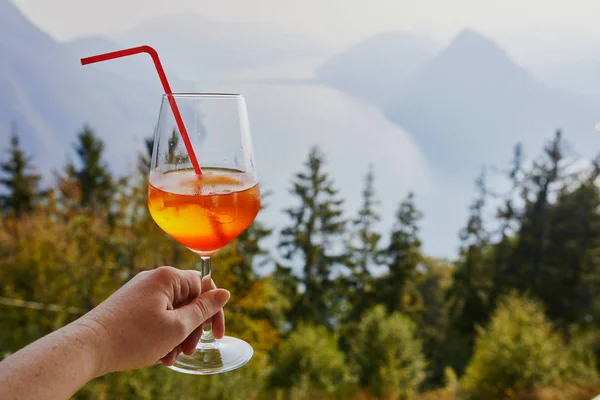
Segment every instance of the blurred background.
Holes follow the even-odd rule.
[[[163,265],[194,269],[199,260],[157,228],[146,211],[146,172],[163,89],[147,55],[81,67],[79,58],[147,43],[157,49],[175,92],[224,91],[246,95],[264,206],[254,225],[214,259],[216,284],[233,292],[227,313],[228,331],[252,343],[255,359],[238,371],[211,377],[189,377],[158,367],[109,375],[87,385],[75,399],[590,399],[600,393],[600,190],[600,107],[599,3],[592,0],[555,1],[511,0],[495,3],[477,0],[276,1],[108,0],[0,0],[0,196],[2,208],[0,239],[0,358],[74,319],[103,300],[137,272]],[[315,218],[315,226],[293,217],[298,213]],[[320,176],[327,184],[316,187],[310,176]]]

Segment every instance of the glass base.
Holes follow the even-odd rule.
[[[191,355],[180,354],[173,366],[167,367],[173,370],[184,373],[199,375],[206,375],[222,373],[234,370],[246,364],[252,357],[254,352],[251,346],[246,342],[240,339],[228,336],[224,336],[223,338],[211,343],[198,343],[195,352]]]

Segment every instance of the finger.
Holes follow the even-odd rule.
[[[193,299],[197,297],[202,293],[201,276],[200,272],[195,270],[175,270],[175,278],[172,280],[173,296],[171,300],[174,308],[176,308],[186,304]]]
[[[184,354],[191,355],[194,351],[203,333],[203,325],[195,329],[184,341],[181,346]],[[218,339],[222,338],[224,334],[224,319],[223,310],[221,309],[210,319],[213,331],[213,336]],[[217,289],[215,282],[207,276],[202,278],[203,283],[202,288],[202,293],[212,290]]]
[[[197,328],[185,339],[181,345],[183,352],[187,355],[191,355],[194,351],[202,335],[203,331],[202,325]]]
[[[216,339],[220,339],[224,336],[225,330],[225,321],[223,308],[212,317],[212,323],[213,335]],[[215,282],[211,279],[208,283],[208,285],[203,286],[203,292],[207,286],[212,290],[217,289]],[[194,346],[198,343],[196,342]]]
[[[219,339],[223,338],[225,331],[225,322],[224,311],[225,310],[221,309],[213,316],[212,321],[213,336],[217,339]]]
[[[173,310],[174,314],[179,320],[183,322],[185,337],[186,338],[204,322],[213,316],[226,304],[230,297],[230,293],[224,289],[217,289],[204,293],[190,302],[186,305]]]
[[[168,366],[172,366],[181,352],[181,348],[182,347],[178,346],[170,352],[164,357],[160,360],[164,365]]]
[[[173,350],[166,356],[161,360],[162,364],[166,366],[172,366],[176,360],[176,352]]]
[[[203,333],[203,324],[197,328],[183,341],[181,345],[183,353],[187,355],[191,355],[195,350],[198,343]],[[212,322],[212,330],[213,336],[217,339],[222,339],[224,335],[225,331],[224,311],[221,309],[211,318]]]
[[[212,290],[217,289],[215,282],[212,279],[210,275],[202,277],[202,293]]]

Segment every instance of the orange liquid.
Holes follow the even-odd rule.
[[[203,168],[202,178],[197,177],[192,170],[171,172],[157,176],[154,180],[151,175],[148,191],[148,204],[150,213],[159,227],[176,240],[197,253],[209,255],[229,244],[253,222],[260,208],[260,190],[257,182],[246,174],[231,170]]]

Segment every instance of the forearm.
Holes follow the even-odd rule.
[[[101,354],[98,348],[97,337],[89,328],[74,323],[66,326],[40,339],[17,352],[0,363],[0,399],[6,400],[21,399],[51,400],[68,399],[78,390],[97,375],[100,362],[99,358]]]

